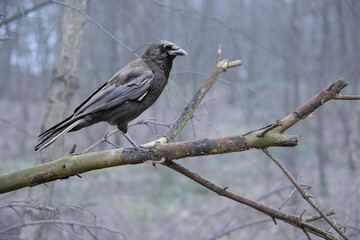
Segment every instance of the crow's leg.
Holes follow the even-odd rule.
[[[131,138],[130,135],[127,134],[128,127],[127,124],[129,123],[125,122],[121,122],[117,124],[117,126],[121,134],[131,143],[134,148],[140,149],[144,149],[144,147],[142,147]]]
[[[132,139],[128,134],[123,132],[123,131],[120,130],[120,131],[125,138],[133,145],[133,147],[137,148],[141,148],[141,146]]]

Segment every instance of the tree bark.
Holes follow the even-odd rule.
[[[58,46],[57,54],[54,65],[51,79],[51,83],[46,112],[41,129],[43,131],[62,120],[68,112],[68,107],[74,92],[78,84],[77,79],[78,75],[79,59],[82,47],[83,31],[83,26],[85,22],[85,18],[77,12],[69,8],[63,8],[61,27],[61,31]],[[53,193],[54,183],[49,183],[46,188],[35,188],[30,190],[28,199],[33,199],[37,204],[50,205]],[[36,164],[41,164],[60,157],[63,146],[63,141],[57,141],[52,147],[39,153],[37,156]],[[27,228],[23,228],[19,237],[21,239],[46,239],[46,232],[43,225],[36,225]],[[25,221],[33,221],[40,220],[44,217],[43,212],[33,210],[26,213],[24,217]],[[65,0],[66,3],[81,9],[85,9],[87,5],[87,0]]]

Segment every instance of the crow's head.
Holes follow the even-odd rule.
[[[173,60],[176,56],[180,55],[181,56],[187,55],[187,52],[175,44],[169,41],[165,40],[159,40],[161,41],[154,42],[146,51],[143,57],[154,59],[163,61],[166,60]]]

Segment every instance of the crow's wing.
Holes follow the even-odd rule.
[[[128,70],[117,74],[106,83],[89,97],[79,106],[75,109],[74,113],[74,117],[83,116],[101,110],[106,110],[115,107],[124,103],[129,100],[140,99],[146,93],[150,86],[153,79],[154,79],[154,75],[151,70],[145,71],[133,71]]]

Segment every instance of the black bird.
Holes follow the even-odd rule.
[[[98,89],[76,108],[71,116],[42,133],[38,137],[38,144],[34,147],[35,151],[42,150],[54,142],[60,137],[69,132],[75,131],[99,122],[105,121],[112,125],[117,125],[118,129],[126,136],[133,145],[135,144],[126,134],[128,127],[128,122],[136,118],[156,101],[161,94],[167,83],[174,58],[179,55],[188,55],[185,51],[173,43],[165,40],[161,40],[154,43],[147,49],[143,56],[129,63],[119,71],[102,86]]]

